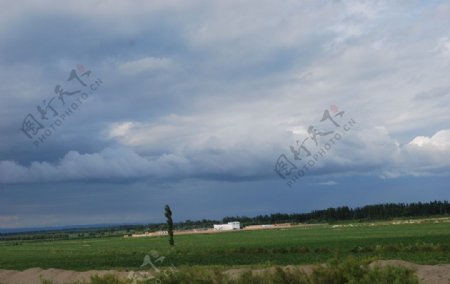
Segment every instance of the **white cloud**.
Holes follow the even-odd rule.
[[[327,181],[325,182],[320,182],[319,185],[330,186],[337,185],[338,183],[334,181]]]
[[[106,149],[100,153],[90,154],[80,154],[75,151],[68,152],[57,164],[52,164],[45,162],[34,162],[28,167],[22,166],[12,161],[0,161],[0,180],[5,183],[14,182],[52,181],[91,178],[125,177],[130,176],[139,176],[143,164],[147,166],[147,162],[131,151],[123,150],[118,150]]]
[[[446,37],[443,37],[439,39],[435,47],[432,51],[432,52],[442,56],[445,58],[450,59],[450,39]]]
[[[127,135],[131,129],[137,125],[137,123],[133,122],[121,122],[119,123],[114,123],[114,124],[110,126],[110,129],[108,133],[109,137],[113,138],[114,137],[123,137]]]
[[[144,57],[146,58],[142,58],[132,61],[125,62],[121,63],[118,63],[118,67],[119,71],[125,74],[130,75],[135,75],[142,72],[160,70],[168,69],[174,65],[171,60],[167,58]]]
[[[191,129],[196,126],[195,119],[185,119],[184,123],[166,128],[164,124],[160,125],[141,125],[135,128],[128,121],[111,129],[117,135],[112,138],[122,142],[127,148],[107,148],[98,153],[88,154],[81,154],[75,151],[68,152],[58,163],[33,162],[28,168],[12,161],[0,161],[0,182],[5,183],[90,179],[132,178],[162,178],[176,180],[192,177],[205,177],[234,178],[238,177],[259,178],[274,178],[273,165],[277,156],[283,152],[290,156],[288,147],[296,138],[292,132],[261,126],[237,125],[231,124],[227,126],[216,123],[204,125],[205,129]],[[391,137],[384,127],[355,129],[335,145],[333,149],[314,168],[323,174],[364,174],[377,175],[383,178],[389,178],[407,175],[420,176],[446,173],[450,168],[450,130],[443,130],[430,137],[418,136],[404,146]],[[245,135],[248,131],[252,131],[254,135],[252,139]],[[183,120],[172,117],[167,121]],[[145,151],[154,153],[144,156]],[[131,148],[139,149],[140,154]],[[313,169],[310,174],[316,174]]]
[[[445,151],[449,149],[450,147],[450,130],[443,130],[438,132],[431,137],[421,136],[419,136],[413,139],[409,144],[412,147],[416,146],[420,148],[427,148],[434,149],[434,148]]]

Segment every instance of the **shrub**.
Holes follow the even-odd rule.
[[[252,270],[249,269],[223,272],[227,269],[214,267],[210,268],[186,267],[180,268],[175,271],[164,270],[155,274],[155,278],[140,283],[152,283],[170,284],[187,283],[234,284],[286,284],[338,284],[345,283],[354,284],[358,283],[365,284],[379,283],[410,284],[419,284],[418,279],[412,270],[401,267],[369,267],[369,260],[361,261],[350,257],[344,260],[336,258],[323,265],[317,265],[313,271],[309,274],[297,267],[281,267],[277,266],[264,269]],[[125,284],[132,283],[128,280],[121,280],[112,275],[106,275],[101,277],[97,276],[92,277],[91,284]]]
[[[360,283],[364,284],[381,283],[392,283],[419,284],[418,280],[413,271],[402,267],[381,267],[369,268],[369,261],[361,261],[351,258],[341,261],[336,258],[325,265],[317,266],[311,274],[308,274],[298,268],[284,268],[277,266],[263,270],[246,270],[233,273],[235,274],[225,273],[217,268],[212,269],[204,268],[183,268],[174,273],[156,276],[163,283],[213,283],[236,284],[245,284],[249,283],[268,284],[284,283],[293,284],[323,284]]]

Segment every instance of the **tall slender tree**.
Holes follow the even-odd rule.
[[[165,208],[165,212],[164,214],[167,220],[168,233],[169,237],[169,242],[170,246],[174,246],[173,229],[172,211],[171,210],[168,204],[167,206],[166,204]]]

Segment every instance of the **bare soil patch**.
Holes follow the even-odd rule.
[[[33,268],[22,271],[10,270],[0,270],[0,283],[5,284],[41,284],[43,280],[48,280],[55,284],[63,284],[77,282],[89,282],[90,278],[95,275],[103,276],[107,274],[112,274],[122,279],[126,279],[132,272],[109,270],[93,270],[80,272],[76,271],[56,269],[48,269]],[[450,284],[450,264],[438,265],[421,265],[399,260],[379,260],[370,264],[371,267],[381,266],[379,267],[389,266],[404,267],[414,270],[422,283],[428,284]],[[303,265],[301,266],[285,266],[284,269],[299,268],[307,273],[311,273],[317,265]],[[226,270],[224,274],[232,277],[237,276],[248,269],[241,268]],[[263,273],[265,268],[255,269],[251,272],[256,274]]]

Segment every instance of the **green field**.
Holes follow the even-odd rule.
[[[147,238],[122,238],[112,237],[108,238],[46,241],[0,241],[0,268],[21,270],[33,267],[79,270],[99,269],[136,270],[143,262],[144,257],[154,250],[166,258],[156,265],[162,267],[172,265],[176,267],[198,265],[204,266],[215,265],[233,266],[246,265],[255,266],[322,263],[336,256],[344,257],[351,255],[357,258],[400,259],[422,264],[450,263],[450,223],[436,223],[391,225],[379,223],[375,225],[366,224],[355,227],[346,226],[337,228],[328,225],[271,230],[253,231],[240,231],[216,234],[210,234],[175,236],[176,245],[174,249],[170,249],[166,238],[161,237]]]

